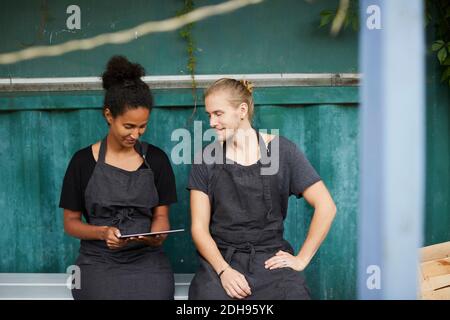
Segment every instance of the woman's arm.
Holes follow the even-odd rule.
[[[191,190],[190,194],[191,216],[191,230],[194,243],[197,249],[206,261],[211,264],[211,265],[217,274],[224,270],[220,277],[221,282],[227,294],[233,298],[243,298],[251,294],[250,288],[244,276],[240,273],[232,268],[228,264],[224,259],[209,231],[209,227],[211,211],[209,197],[203,192],[196,190]]]
[[[73,211],[68,209],[64,209],[64,229],[66,233],[70,235],[79,239],[86,240],[105,240],[107,244],[110,249],[115,249],[123,247],[128,241],[121,239],[117,238],[120,236],[120,232],[117,228],[113,227],[103,226],[95,226],[84,223],[81,218],[82,217],[82,213],[78,211]]]
[[[170,229],[169,213],[170,209],[169,205],[158,206],[153,208],[152,213],[152,219],[151,228],[150,232],[165,231]],[[161,246],[168,235],[166,234],[159,234],[161,235],[147,236],[141,236],[137,238],[130,238],[129,241],[137,240],[142,241],[148,245],[154,247]]]
[[[169,205],[163,205],[152,208],[152,219],[151,228],[150,232],[153,232],[170,230],[169,213]],[[132,237],[128,238],[128,241],[139,241],[144,243],[147,245],[155,247],[161,246],[164,241],[168,235],[166,234],[160,234],[158,235],[146,236]]]
[[[308,203],[314,208],[314,213],[307,236],[297,256],[293,256],[286,252],[280,251],[273,257],[266,261],[266,268],[273,269],[284,267],[290,267],[295,270],[300,271],[304,269],[309,263],[319,248],[329,231],[336,214],[336,206],[329,192],[323,182],[319,181],[306,189],[303,193],[303,196]]]
[[[169,205],[164,205],[160,206],[154,207],[152,211],[153,213],[152,217],[151,232],[162,231],[169,230],[170,228],[169,215]]]

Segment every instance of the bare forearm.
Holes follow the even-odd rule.
[[[208,231],[192,228],[193,241],[194,241],[196,247],[199,252],[207,262],[211,264],[214,270],[218,273],[223,270],[228,266],[228,264],[223,257],[217,246],[215,242]]]
[[[159,216],[157,217],[153,217],[152,222],[151,228],[151,232],[159,231],[163,231],[171,229],[170,228],[170,224],[168,216]]]
[[[169,207],[167,206],[159,206],[161,207],[156,207],[153,211],[152,221],[151,228],[151,232],[169,230],[170,228],[169,211]]]
[[[297,256],[303,261],[308,264],[315,254],[326,237],[329,231],[334,218],[336,213],[336,210],[334,206],[317,206],[314,213],[306,239],[304,243]]]
[[[84,240],[105,240],[106,232],[108,228],[107,226],[96,226],[85,223],[80,220],[76,219],[70,219],[64,223],[65,232],[70,235],[79,239]]]

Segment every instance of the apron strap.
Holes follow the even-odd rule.
[[[148,169],[150,166],[147,160],[147,153],[149,145],[145,142],[141,142],[138,140],[137,140],[135,145],[135,149],[141,156],[144,160],[144,162]]]
[[[263,157],[265,161],[266,160],[265,157],[270,157],[270,152],[269,148],[264,141],[264,140],[260,132],[258,131],[256,131],[258,134],[259,151],[261,154],[261,160]],[[262,151],[264,150],[265,152]],[[255,130],[257,130],[256,128]]]
[[[272,205],[271,188],[271,184],[270,179],[267,175],[263,175],[262,177],[263,191],[263,198],[266,205],[267,211],[267,215],[268,217],[272,215]],[[269,148],[265,143],[259,131],[257,131],[258,139],[260,150],[261,157],[260,162],[262,167],[263,166],[268,162],[269,164],[268,159],[270,156],[270,152]],[[264,150],[265,152],[262,151]]]
[[[107,146],[107,135],[101,142],[100,147],[98,159],[98,163],[105,163],[106,150]]]

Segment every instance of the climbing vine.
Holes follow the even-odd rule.
[[[55,18],[50,15],[50,12],[47,0],[43,0],[40,5],[39,8],[40,22],[38,30],[37,30],[35,38],[33,42],[27,43],[23,41],[19,42],[22,47],[30,47],[36,45],[39,43],[43,44],[43,41],[46,28],[49,22],[53,21],[54,19]]]
[[[436,31],[436,39],[430,46],[430,51],[435,53],[441,67],[441,82],[446,82],[450,88],[450,2],[447,0],[426,0],[425,12],[426,26],[433,25]],[[345,17],[343,25],[344,29],[351,25],[356,32],[359,28],[359,0],[347,0],[348,5],[344,13]],[[339,10],[335,9],[336,10],[324,10],[320,12],[320,27],[323,27],[331,23],[335,20]]]
[[[350,25],[355,32],[359,30],[359,0],[351,0],[346,2],[348,3],[348,7],[346,7],[342,13],[344,15],[343,28],[347,29]],[[334,10],[322,10],[320,13],[321,19],[319,27],[323,27],[333,22],[338,14],[338,7]],[[339,32],[339,30],[336,31]]]
[[[195,48],[195,43],[192,35],[193,23],[190,23],[183,27],[179,32],[179,34],[186,44],[187,62],[187,69],[191,77],[192,82],[192,94],[194,101],[194,110],[197,103],[197,86],[195,78],[196,65]],[[184,6],[181,10],[177,12],[177,16],[183,15],[193,10],[194,6],[194,0],[183,0]]]

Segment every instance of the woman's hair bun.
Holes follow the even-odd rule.
[[[102,75],[103,88],[106,90],[116,85],[126,85],[130,83],[136,84],[145,73],[144,68],[140,64],[132,63],[123,56],[113,56],[107,63],[106,71]]]
[[[241,79],[243,80],[239,80],[239,81],[247,90],[250,94],[252,94],[254,86],[252,82],[248,81],[249,80]]]

